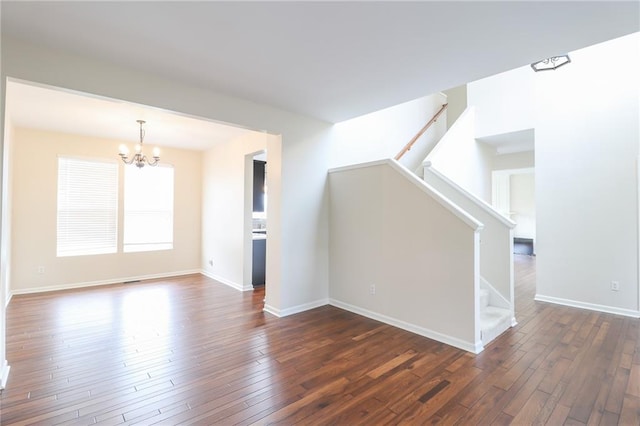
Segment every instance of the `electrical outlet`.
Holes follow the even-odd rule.
[[[370,285],[369,292],[370,295],[375,295],[376,291],[376,289],[375,284],[371,284],[373,285]]]
[[[619,291],[619,282],[617,281],[611,281],[611,290],[614,291]]]
[[[37,273],[40,274],[44,274],[45,270],[44,266],[38,266],[37,269]]]
[[[210,266],[213,266],[213,259],[209,259],[208,263],[209,263]]]

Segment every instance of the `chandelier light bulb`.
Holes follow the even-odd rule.
[[[143,126],[145,122],[144,120],[137,120],[140,127],[140,142],[135,145],[135,154],[130,159],[128,156],[128,149],[124,144],[119,146],[119,155],[124,163],[128,165],[135,164],[135,167],[142,168],[146,165],[155,166],[159,163],[159,150],[157,147],[153,149],[153,159],[151,162],[143,152],[143,147],[145,132]]]

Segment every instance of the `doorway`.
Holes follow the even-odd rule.
[[[267,155],[266,150],[253,155],[252,162],[252,182],[251,189],[252,195],[251,199],[252,210],[251,233],[252,237],[251,276],[251,283],[254,289],[266,286],[266,257],[267,235],[267,206],[268,202],[267,191]]]
[[[497,170],[492,172],[492,205],[496,210],[516,223],[514,230],[514,253],[519,254],[535,255],[536,247],[535,179],[534,168],[522,168],[518,169]]]

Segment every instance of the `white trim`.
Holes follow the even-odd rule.
[[[517,225],[515,222],[498,212],[493,206],[466,190],[434,168],[431,162],[424,162],[425,173],[427,170],[435,176],[452,187],[459,192],[467,197],[471,201],[481,209],[496,219],[504,225],[512,229]]]
[[[279,309],[275,308],[272,306],[265,303],[263,309],[263,311],[273,315],[279,318],[280,317],[281,317]]]
[[[466,212],[450,201],[443,195],[434,188],[421,179],[397,161],[393,159],[387,159],[330,169],[328,173],[335,173],[363,168],[381,166],[387,165],[394,169],[406,179],[439,203],[441,205],[447,209],[466,224],[477,232],[484,228],[483,224]]]
[[[640,310],[632,310],[608,306],[577,301],[555,297],[536,294],[534,300],[538,301],[552,303],[572,307],[613,314],[636,318],[640,318]]]
[[[525,167],[525,168],[503,169],[497,170],[493,170],[492,173],[500,174],[504,174],[509,176],[513,175],[522,174],[526,174],[535,173],[535,167]]]
[[[484,349],[481,341],[474,342],[467,342],[460,339],[412,324],[390,317],[367,310],[356,306],[333,299],[329,299],[329,303],[333,306],[373,319],[404,330],[444,343],[475,354],[481,353]]]
[[[4,361],[1,368],[0,369],[0,389],[4,389],[8,380],[9,373],[10,369],[10,367],[8,364],[7,360],[4,360]]]
[[[474,339],[478,342],[482,342],[482,332],[480,320],[480,282],[481,278],[480,271],[480,236],[478,232],[474,233],[473,266],[474,271],[473,273],[474,317]]]
[[[378,166],[383,165],[388,163],[389,159],[381,159],[383,160],[378,160],[350,165],[333,168],[328,170],[328,173],[335,173],[347,171],[360,169],[361,168],[365,168]]]
[[[253,286],[244,286],[224,278],[211,273],[205,270],[201,270],[200,273],[205,276],[221,283],[241,292],[253,290]]]
[[[5,308],[7,308],[9,304],[10,300],[11,301],[13,295],[10,291],[7,298],[7,299],[5,303]]]
[[[390,159],[386,163],[401,174],[410,182],[427,194],[473,229],[477,232],[481,231],[485,227],[482,223],[468,213],[452,202],[446,197],[430,185],[423,180],[419,178],[396,160]]]
[[[637,200],[637,208],[638,226],[637,233],[637,253],[638,257],[637,270],[637,290],[638,299],[637,310],[640,311],[640,156],[638,156],[637,163],[637,193],[638,191]]]
[[[314,309],[329,304],[329,299],[321,299],[316,301],[303,304],[288,308],[283,309],[279,309],[265,303],[263,310],[278,317],[284,317],[292,315]]]
[[[152,274],[130,277],[116,278],[112,279],[87,282],[70,283],[50,286],[37,287],[25,289],[16,289],[11,291],[10,296],[24,294],[29,294],[65,290],[116,284],[121,284],[133,281],[138,281],[174,277],[202,273],[198,268],[193,270],[177,271],[156,274]]]

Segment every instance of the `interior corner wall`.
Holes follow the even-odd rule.
[[[494,148],[475,139],[475,108],[470,107],[460,117],[452,128],[445,135],[427,158],[432,164],[435,169],[464,189],[490,204],[491,202],[491,173],[493,157],[496,153]]]
[[[298,142],[286,148],[286,135],[282,134],[281,183],[281,193],[280,202],[277,207],[280,211],[280,232],[282,236],[280,257],[282,282],[289,282],[291,286],[279,288],[281,305],[285,314],[328,303],[329,291],[328,285],[329,279],[329,214],[328,207],[329,203],[327,167],[329,156],[329,146],[331,138],[331,126],[323,125],[301,127],[299,135],[290,134]],[[269,194],[268,221],[271,222],[273,194],[268,175]],[[266,303],[273,307],[271,292],[267,289]],[[267,253],[267,266],[271,266],[270,259],[271,254]],[[273,247],[267,237],[267,251]],[[271,236],[271,223],[268,223],[268,231]],[[267,174],[271,174],[271,169],[268,165]],[[271,278],[268,270],[266,280]]]
[[[637,33],[571,53],[571,63],[553,72],[536,73],[537,110],[535,163],[536,168],[537,252],[537,294],[540,299],[636,316],[640,313],[638,270],[638,226],[636,160],[639,154],[640,126],[640,37]],[[611,281],[619,281],[620,291],[611,291]],[[601,58],[615,58],[614,66]]]
[[[64,88],[150,106],[266,132],[281,136],[280,151],[269,150],[269,161],[281,161],[280,167],[282,182],[278,200],[274,201],[274,195],[270,193],[270,203],[277,202],[280,213],[281,229],[270,229],[268,247],[279,249],[279,281],[270,283],[271,290],[267,289],[267,301],[281,312],[290,312],[292,308],[308,307],[326,300],[328,296],[328,213],[327,174],[332,125],[323,121],[194,86],[187,82],[171,80],[155,75],[112,64],[99,59],[46,48],[23,41],[2,37],[2,76]],[[282,296],[269,300],[275,293]]]
[[[10,159],[13,165],[29,165],[29,167],[13,166],[11,177],[11,233],[21,237],[12,239],[11,250],[11,290],[14,294],[44,291],[106,283],[120,282],[159,276],[169,276],[200,271],[201,152],[163,147],[163,161],[174,167],[174,224],[173,249],[146,252],[126,253],[122,252],[122,241],[119,237],[117,253],[82,256],[57,257],[56,252],[57,182],[58,156],[63,155],[93,159],[110,160],[119,165],[119,229],[122,230],[122,203],[124,166],[117,156],[118,148],[122,141],[15,127],[13,141],[13,152]],[[38,267],[44,268],[44,273],[38,273]]]
[[[245,222],[245,216],[248,211],[252,211],[252,204],[246,205],[245,193],[246,177],[246,156],[266,149],[266,133],[250,132],[228,142],[217,145],[204,153],[202,161],[203,176],[202,191],[202,268],[205,273],[220,281],[239,289],[251,289],[251,275],[244,270],[246,237],[250,237]]]
[[[534,73],[529,66],[525,66],[472,82],[467,85],[468,105],[477,107],[476,115],[476,137],[480,138],[486,136],[513,132],[532,128],[535,120],[535,94],[533,90]]]
[[[333,130],[333,138],[331,146],[330,168],[345,166],[395,157],[414,136],[419,132],[443,105],[447,100],[439,93],[420,98],[336,124]],[[403,156],[400,162],[412,171],[417,169],[427,155],[446,131],[446,119],[442,117],[418,140],[412,149]],[[449,113],[448,108],[445,112],[447,118]]]
[[[447,130],[451,128],[455,122],[462,114],[468,106],[467,97],[467,84],[459,86],[444,91],[443,93],[447,96],[447,103],[448,103],[446,120],[447,126]]]

